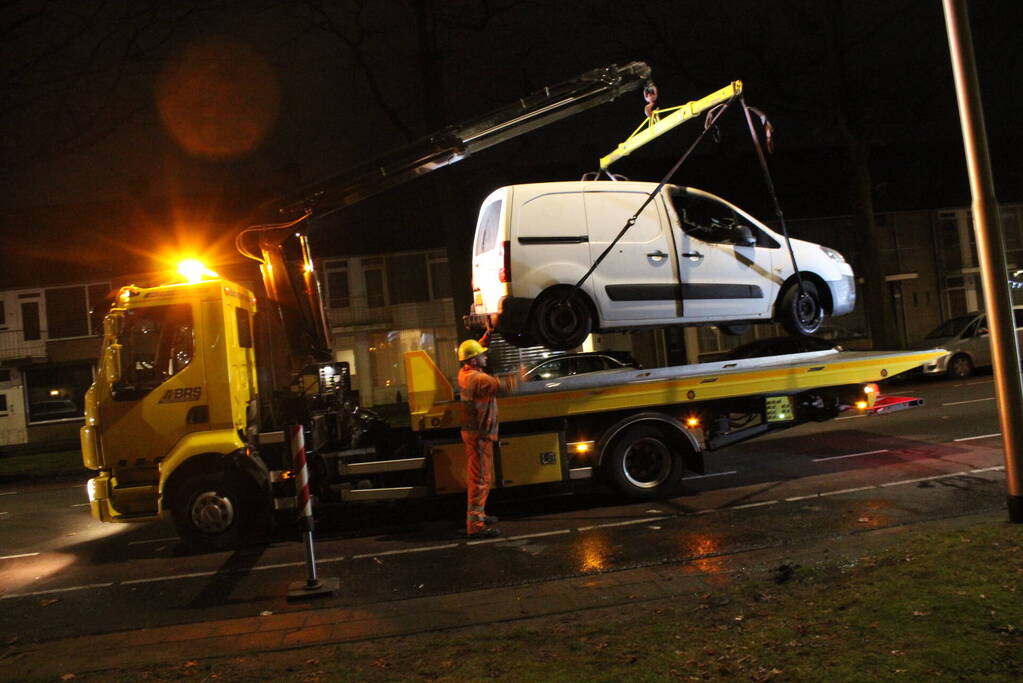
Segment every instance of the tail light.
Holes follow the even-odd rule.
[[[511,254],[510,241],[503,241],[501,244],[502,267],[499,272],[499,281],[502,283],[509,283],[511,280],[511,265],[510,258]]]

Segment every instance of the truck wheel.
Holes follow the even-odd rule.
[[[682,477],[684,468],[683,458],[673,452],[663,434],[655,428],[647,426],[635,426],[627,430],[617,441],[610,455],[609,466],[612,479],[625,495],[634,499],[644,500],[665,496],[674,491]]]
[[[591,331],[592,323],[588,308],[581,295],[577,293],[570,298],[566,298],[569,290],[560,289],[546,292],[537,299],[532,313],[531,330],[532,336],[541,344],[553,350],[569,350],[580,346]]]
[[[800,296],[799,285],[795,283],[788,288],[780,300],[780,312],[778,318],[787,332],[792,335],[810,336],[819,329],[824,319],[824,312],[816,286],[811,282],[803,279],[803,295]]]
[[[191,477],[179,486],[174,496],[172,515],[175,526],[180,536],[188,545],[206,550],[220,550],[236,546],[248,538],[255,522],[255,506],[250,504],[244,496],[236,478],[225,473],[217,474],[205,474]]]
[[[970,358],[963,354],[957,354],[950,359],[947,369],[947,373],[950,378],[957,379],[966,379],[972,375],[974,367]]]

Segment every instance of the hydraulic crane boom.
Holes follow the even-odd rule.
[[[310,210],[318,217],[356,203],[368,197],[422,175],[456,162],[474,153],[614,99],[623,93],[637,89],[649,80],[651,71],[647,64],[637,61],[621,66],[616,65],[595,69],[570,80],[544,88],[507,106],[459,125],[448,127],[376,159],[299,190],[281,204],[281,213],[291,216]]]

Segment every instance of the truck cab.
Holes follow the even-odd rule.
[[[102,521],[129,521],[164,516],[173,508],[175,524],[184,537],[237,535],[241,508],[265,497],[261,463],[251,456],[249,436],[253,431],[258,391],[252,325],[256,299],[249,290],[221,278],[197,283],[181,283],[148,288],[124,287],[104,323],[102,361],[93,386],[86,395],[85,424],[81,431],[84,465],[99,473],[88,485],[93,516]]]

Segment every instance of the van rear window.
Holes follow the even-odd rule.
[[[475,254],[480,254],[496,248],[498,233],[498,227],[502,205],[502,201],[498,200],[488,205],[482,212],[477,230],[477,238]]]

